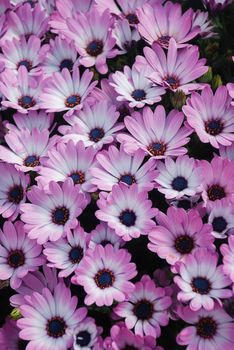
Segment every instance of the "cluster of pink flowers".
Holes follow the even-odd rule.
[[[218,84],[210,83],[212,61],[204,56],[206,40],[217,38],[215,22],[211,18],[231,4],[231,0],[203,0],[203,10],[184,7],[180,2],[153,0],[2,0],[0,4],[0,175],[0,214],[2,221],[0,232],[0,290],[8,290],[9,306],[17,311],[18,317],[8,313],[0,330],[0,350],[169,350],[165,334],[174,328],[173,350],[234,350],[234,314],[230,311],[234,295],[234,84],[231,80]]]

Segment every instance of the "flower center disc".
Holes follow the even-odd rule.
[[[100,289],[104,289],[112,286],[115,280],[115,277],[112,271],[108,269],[101,269],[103,270],[99,270],[97,274],[95,275],[94,279],[96,284]]]

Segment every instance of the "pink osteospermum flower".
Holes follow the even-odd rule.
[[[224,159],[228,159],[232,161],[234,161],[234,142],[229,146],[223,146],[221,145],[219,149],[220,157]]]
[[[2,162],[0,162],[0,171],[1,175],[0,190],[0,196],[1,194],[0,203],[0,213],[3,217],[13,221],[17,218],[20,210],[20,205],[26,201],[26,194],[27,188],[30,183],[30,179],[29,175],[25,175],[25,174],[17,171],[13,165]]]
[[[122,54],[126,53],[131,50],[133,45],[138,41],[140,40],[140,36],[137,30],[131,28],[129,23],[127,19],[118,20],[112,32],[114,38],[115,38],[117,46],[121,49]]]
[[[41,70],[40,66],[45,56],[45,55],[49,48],[48,45],[41,46],[41,42],[39,38],[32,34],[27,41],[24,36],[18,39],[14,38],[11,40],[6,40],[2,46],[3,54],[0,55],[0,62],[4,63],[6,69],[10,69],[16,72],[20,66],[25,66],[28,71],[30,75],[40,74]]]
[[[80,322],[73,332],[73,350],[82,350],[95,349],[99,337],[102,332],[102,328],[97,326],[94,319],[90,317],[86,317],[81,323]]]
[[[211,350],[215,349],[219,350],[223,349],[228,350],[232,350],[234,345],[233,338],[234,326],[233,319],[225,312],[223,308],[216,306],[213,311],[208,311],[204,309],[194,312],[188,306],[182,308],[179,312],[179,317],[190,325],[183,329],[177,336],[176,340],[178,344],[185,346],[187,350],[193,349],[206,350]]]
[[[4,146],[0,145],[0,159],[6,162],[14,164],[17,170],[24,171],[24,172],[31,171],[37,171],[38,167],[40,164],[42,157],[44,157],[49,149],[52,148],[57,141],[57,136],[55,136],[50,139],[48,130],[39,131],[35,127],[31,132],[27,129],[21,130],[18,134],[12,131],[8,133],[5,137],[5,139],[9,148]]]
[[[112,28],[112,20],[108,9],[101,14],[99,14],[95,9],[85,13],[81,13],[73,18],[68,18],[67,23],[69,30],[68,34],[70,39],[73,39],[77,50],[80,55],[79,61],[83,66],[87,67],[91,67],[95,65],[97,71],[105,75],[108,71],[108,67],[106,63],[106,59],[115,57],[118,53],[118,50],[114,48],[116,41],[112,35],[112,31],[108,29]]]
[[[170,38],[167,54],[164,52],[162,47],[156,43],[151,48],[147,47],[144,48],[144,53],[146,60],[153,70],[149,77],[156,85],[164,87],[174,92],[179,90],[184,92],[186,95],[197,89],[201,89],[206,85],[198,83],[192,83],[190,82],[198,78],[207,72],[209,67],[205,66],[206,59],[199,59],[199,50],[197,46],[190,46],[180,49],[178,48],[175,39]]]
[[[226,86],[219,86],[214,95],[210,86],[204,89],[201,93],[201,95],[195,92],[192,93],[191,98],[187,99],[186,105],[183,107],[183,111],[187,117],[187,120],[189,124],[195,131],[202,142],[211,144],[214,148],[219,148],[220,145],[229,146],[234,142],[234,106],[230,106],[231,100],[228,94]]]
[[[67,277],[73,273],[79,265],[85,255],[86,250],[88,242],[88,237],[82,228],[82,227],[77,226],[73,232],[68,232],[66,237],[60,239],[55,242],[46,242],[44,245],[45,248],[42,253],[47,257],[48,263],[46,264],[50,267],[54,267],[60,270],[58,277]]]
[[[72,278],[72,282],[83,286],[86,293],[85,302],[86,305],[90,305],[94,303],[98,306],[104,306],[102,305],[111,306],[115,300],[116,301],[120,302],[125,300],[127,295],[133,291],[134,287],[133,283],[129,282],[137,273],[135,264],[130,262],[131,256],[125,249],[115,250],[112,245],[109,244],[104,247],[97,245],[94,250],[88,250],[85,256],[75,271],[76,275]]]
[[[208,201],[216,202],[214,201],[220,200],[224,198],[230,199],[234,199],[234,162],[220,157],[215,156],[210,162],[204,160],[200,161],[199,167],[202,172],[202,197],[206,205]]]
[[[13,224],[12,222],[6,221],[3,226],[3,231],[0,230],[0,279],[5,280],[10,279],[10,284],[11,288],[15,289],[20,287],[23,278],[27,275],[29,271],[34,271],[45,262],[45,260],[41,253],[43,248],[35,242],[37,241],[28,238],[24,230],[24,226],[22,222],[18,221]]]
[[[19,334],[20,330],[17,326],[16,321],[12,319],[8,318],[7,318],[2,328],[0,328],[0,345],[2,349],[6,349],[17,350],[23,348],[21,349],[26,349],[26,347],[28,343],[22,339],[19,338]]]
[[[179,199],[188,196],[193,196],[198,193],[202,192],[201,183],[201,169],[196,166],[195,158],[191,158],[186,155],[180,156],[174,161],[171,157],[167,157],[164,164],[162,161],[158,163],[157,170],[158,170],[158,174],[156,178],[156,183],[159,191],[165,195],[166,199]]]
[[[53,112],[66,111],[66,115],[71,116],[75,110],[79,110],[83,107],[83,103],[97,82],[91,82],[93,75],[94,74],[87,69],[80,78],[80,72],[78,67],[73,70],[72,75],[67,68],[63,68],[62,72],[57,72],[53,73],[51,77],[49,77],[43,81],[42,94],[41,92],[40,99],[41,99],[40,108],[44,109],[48,112]]]
[[[157,253],[160,258],[165,259],[169,264],[173,265],[178,261],[183,261],[185,257],[199,247],[212,247],[215,238],[211,235],[212,229],[211,224],[203,224],[202,220],[197,211],[192,209],[188,212],[181,208],[170,207],[167,211],[167,215],[161,212],[159,212],[156,219],[158,224],[149,234],[148,237],[150,242],[148,245],[149,250]]]
[[[151,219],[159,212],[156,208],[152,208],[152,202],[147,197],[147,192],[140,191],[136,183],[129,187],[125,184],[121,183],[118,185],[114,185],[110,194],[103,194],[97,202],[99,209],[96,213],[97,219],[108,223],[109,227],[115,230],[116,234],[123,238],[123,240],[128,241],[133,238],[137,238],[142,234],[146,234],[152,230],[155,226],[155,222]]]
[[[90,171],[92,175],[92,179],[91,182],[97,186],[101,190],[107,191],[111,191],[113,186],[121,182],[125,183],[130,186],[134,183],[136,183],[140,189],[147,191],[151,190],[154,186],[153,181],[155,178],[157,173],[155,169],[156,165],[156,161],[152,158],[147,161],[143,163],[145,156],[145,152],[140,149],[136,151],[134,155],[127,154],[121,146],[119,150],[114,146],[110,146],[107,151],[105,150],[98,153],[96,157],[97,161],[97,165],[94,165]]]
[[[96,186],[91,183],[92,176],[91,175],[91,168],[92,168],[96,152],[92,146],[85,148],[84,143],[81,141],[75,144],[71,139],[67,144],[63,143],[59,143],[55,149],[55,147],[51,149],[47,152],[47,157],[42,163],[38,170],[39,175],[36,179],[43,188],[48,189],[50,181],[63,182],[68,178],[71,178],[75,184],[81,184],[81,190],[85,192],[93,192],[96,190]]]
[[[134,290],[127,300],[117,305],[114,311],[118,316],[125,318],[125,323],[128,329],[133,329],[136,335],[145,336],[143,335],[150,336],[156,338],[161,335],[161,331],[160,326],[166,326],[169,321],[169,317],[167,311],[168,308],[171,304],[171,298],[165,295],[165,290],[162,288],[156,287],[154,282],[149,276],[145,275],[141,279],[141,281],[136,283]]]
[[[76,309],[77,303],[77,296],[71,296],[70,289],[66,288],[63,283],[59,283],[52,294],[50,290],[46,288],[43,289],[41,294],[35,291],[27,301],[27,305],[26,303],[20,306],[20,310],[22,317],[17,321],[17,325],[21,330],[19,334],[21,338],[29,341],[28,347],[36,349],[41,347],[45,350],[51,350],[55,348],[58,350],[63,350],[70,347],[73,341],[72,332],[74,330],[78,323],[82,322],[86,316],[87,312],[86,308],[83,307]]]
[[[184,260],[184,262],[179,262],[177,267],[179,275],[175,276],[174,280],[180,289],[177,297],[179,301],[185,302],[189,302],[190,308],[194,311],[198,311],[203,307],[204,309],[209,311],[214,309],[216,300],[221,305],[221,299],[232,297],[232,291],[227,288],[231,283],[231,280],[223,274],[223,266],[221,265],[217,266],[218,260],[218,255],[214,252],[204,248],[200,248],[192,254],[189,254]]]
[[[234,235],[230,235],[228,238],[228,244],[222,244],[220,248],[220,250],[223,256],[223,271],[231,280],[234,284]]]
[[[49,240],[56,241],[63,236],[65,236],[72,229],[76,227],[78,223],[77,218],[88,203],[83,193],[80,192],[80,185],[74,185],[72,179],[68,179],[60,185],[53,181],[50,182],[49,187],[49,191],[47,192],[37,186],[33,186],[31,190],[28,193],[28,198],[31,203],[26,203],[21,205],[21,220],[25,223],[25,227],[29,237],[37,239],[39,244],[43,244]]]
[[[72,139],[74,142],[83,141],[85,145],[85,147],[92,146],[97,150],[100,150],[105,144],[109,144],[113,142],[116,136],[116,133],[125,126],[121,123],[117,123],[119,115],[114,105],[110,106],[106,101],[100,101],[91,106],[87,102],[85,105],[83,110],[79,112],[79,116],[74,115],[69,118],[65,116],[64,118],[71,126],[63,125],[59,127],[59,131],[63,134],[62,141],[67,142]]]
[[[128,131],[129,131],[130,135],[126,133],[125,134],[119,133],[117,140],[122,144],[127,153],[134,153],[137,149],[141,148],[152,157],[159,159],[164,158],[167,156],[178,156],[187,153],[187,149],[183,146],[189,142],[189,135],[193,132],[189,127],[182,127],[184,118],[183,113],[176,110],[172,110],[167,117],[164,107],[161,105],[156,107],[154,112],[148,107],[144,107],[142,114],[135,112],[130,116],[125,117],[124,122]]]
[[[110,82],[110,85],[112,85],[118,94],[117,99],[119,101],[129,101],[129,106],[133,108],[135,107],[142,108],[146,104],[152,105],[161,100],[161,95],[165,94],[165,89],[161,87],[155,86],[153,84],[147,77],[151,70],[148,65],[143,66],[141,70],[138,70],[134,64],[131,70],[128,66],[125,66],[123,72],[118,71],[113,74],[112,77],[113,82]]]
[[[120,236],[119,236],[114,232],[116,231],[112,229],[106,224],[108,223],[102,223],[98,225],[97,225],[95,229],[90,232],[90,239],[88,245],[89,249],[95,249],[95,247],[99,244],[103,246],[104,247],[108,244],[110,244],[117,250],[125,243]]]
[[[214,29],[214,25],[213,25],[211,20],[209,20],[209,13],[198,10],[193,14],[193,20],[192,27],[196,27],[198,26],[200,27],[199,36],[205,39],[207,39],[216,35],[213,31]]]
[[[221,199],[223,200],[212,202],[208,202],[207,205],[206,209],[208,214],[208,221],[212,226],[212,233],[215,238],[223,239],[224,238],[231,233],[234,228],[234,208],[232,204],[229,200],[225,199]]]
[[[178,47],[181,48],[187,46],[189,41],[196,37],[200,31],[199,27],[193,27],[193,10],[191,9],[187,10],[183,15],[182,8],[180,4],[174,4],[168,1],[163,6],[159,3],[152,6],[149,4],[144,5],[142,8],[137,11],[137,15],[139,20],[138,29],[141,36],[151,45],[156,42],[164,48],[168,48],[170,38],[174,38]]]
[[[234,83],[228,83],[227,86],[228,91],[230,96],[231,96],[232,100],[231,104],[234,106]]]
[[[3,106],[12,108],[17,109],[20,113],[27,114],[31,110],[35,110],[39,109],[39,96],[41,89],[41,81],[42,77],[36,78],[30,76],[25,66],[20,66],[18,70],[18,74],[11,70],[6,70],[2,73],[0,85],[0,90],[6,99],[1,102]]]

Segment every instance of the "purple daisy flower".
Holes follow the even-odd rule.
[[[159,212],[156,219],[158,224],[149,234],[148,237],[150,242],[148,245],[149,250],[157,253],[160,258],[165,259],[169,264],[173,265],[178,261],[183,261],[185,257],[199,247],[212,247],[215,238],[211,235],[212,229],[211,224],[203,224],[202,220],[197,211],[195,210],[191,210],[187,213],[183,208],[170,207],[167,211],[167,215],[161,212]]]
[[[3,226],[3,231],[0,230],[0,279],[5,280],[10,279],[10,284],[11,288],[15,289],[20,287],[23,278],[27,275],[29,271],[34,271],[45,262],[45,258],[41,255],[42,247],[37,244],[35,240],[32,240],[28,238],[24,230],[24,226],[22,222],[18,221],[13,224],[12,222],[6,221]]]
[[[234,284],[234,235],[230,235],[228,238],[228,244],[222,244],[220,248],[220,250],[223,256],[223,271],[231,280]]]
[[[73,341],[72,336],[72,331],[74,330],[78,323],[82,322],[86,316],[87,312],[86,308],[82,307],[76,310],[78,300],[76,296],[71,296],[70,289],[66,288],[63,283],[59,283],[52,294],[50,290],[46,288],[43,289],[41,294],[34,292],[28,300],[27,298],[27,304],[20,305],[20,311],[23,317],[17,321],[17,325],[21,330],[19,334],[21,338],[29,341],[29,345],[26,347],[33,349],[43,348],[45,350],[51,350],[55,348],[57,350],[63,350],[70,347]]]
[[[134,284],[128,281],[137,275],[136,264],[130,262],[131,256],[125,249],[115,250],[112,245],[109,244],[104,247],[97,245],[94,250],[88,250],[86,254],[75,271],[76,275],[72,277],[71,281],[76,284],[82,285],[87,294],[85,298],[85,304],[90,305],[94,303],[98,306],[111,306],[115,300],[119,302],[124,301],[129,293],[133,292]]]
[[[174,38],[178,47],[181,48],[187,46],[189,41],[196,37],[200,30],[198,26],[193,27],[193,10],[191,9],[187,10],[183,15],[182,12],[182,8],[180,4],[174,4],[168,1],[163,5],[157,3],[153,6],[147,4],[137,11],[137,15],[139,20],[138,29],[141,36],[151,45],[156,42],[163,48],[168,48],[170,38]]]
[[[118,71],[113,74],[112,77],[113,82],[109,82],[115,89],[118,95],[117,98],[118,101],[129,101],[129,106],[133,108],[135,107],[142,108],[146,104],[152,105],[161,100],[161,95],[165,94],[165,89],[161,87],[153,86],[153,84],[147,77],[151,71],[151,68],[147,65],[143,66],[141,70],[136,69],[138,68],[134,64],[131,70],[128,66],[125,66],[123,72]]]
[[[158,209],[152,207],[152,202],[148,198],[147,192],[140,191],[136,183],[129,187],[125,183],[121,183],[118,185],[114,185],[110,194],[102,193],[97,203],[100,209],[96,211],[97,218],[102,221],[107,222],[110,228],[114,229],[117,235],[123,238],[123,240],[128,241],[134,238],[138,238],[141,234],[145,235],[155,227],[155,222],[151,219],[158,213]]]
[[[186,196],[193,196],[198,193],[202,192],[201,183],[201,168],[196,166],[195,158],[190,158],[186,155],[180,156],[174,161],[171,157],[167,157],[164,164],[162,161],[158,163],[157,170],[158,170],[158,174],[156,178],[156,182],[158,186],[158,190],[165,195],[166,199],[178,199],[182,198]]]
[[[71,139],[67,144],[59,143],[56,148],[50,149],[47,154],[47,158],[42,162],[42,166],[39,167],[38,171],[39,175],[36,179],[40,185],[46,189],[48,189],[51,180],[58,182],[64,182],[67,178],[71,178],[75,184],[81,184],[81,190],[85,192],[93,192],[96,190],[96,186],[91,183],[91,168],[92,168],[96,152],[92,146],[85,148],[84,143],[81,141],[75,144]]]
[[[73,18],[68,18],[67,23],[69,30],[68,35],[69,39],[73,39],[77,50],[80,55],[79,62],[86,67],[90,67],[95,65],[97,71],[105,75],[108,71],[108,67],[106,63],[106,59],[115,57],[118,53],[118,50],[114,48],[116,41],[112,35],[112,31],[108,29],[112,28],[112,20],[110,15],[109,10],[105,10],[102,14],[99,14],[97,10],[93,9],[86,13],[81,13]]]
[[[205,39],[212,37],[213,37],[216,35],[213,31],[214,29],[214,25],[213,25],[211,20],[209,20],[209,13],[198,10],[193,14],[193,21],[192,26],[193,28],[197,26],[201,27],[200,28],[199,36]]]
[[[187,345],[186,349],[188,350],[192,349],[207,350],[211,350],[215,349],[219,350],[223,349],[228,350],[232,350],[234,345],[233,339],[234,325],[233,320],[221,307],[217,306],[211,311],[207,311],[202,309],[198,312],[194,312],[188,307],[183,307],[179,314],[182,319],[190,325],[190,326],[183,329],[177,336],[176,340],[178,344],[185,346]]]
[[[156,161],[152,158],[147,161],[143,163],[145,156],[145,152],[140,149],[135,152],[134,155],[130,155],[125,152],[121,145],[119,150],[116,146],[110,146],[107,151],[105,150],[98,153],[96,157],[97,161],[97,166],[94,165],[90,171],[93,177],[91,181],[101,190],[107,191],[111,191],[113,186],[117,183],[122,182],[130,186],[134,183],[137,184],[139,189],[147,191],[151,190],[154,186],[153,182],[156,176],[157,172],[155,169],[156,165]]]
[[[100,244],[104,247],[108,244],[110,244],[117,250],[125,243],[122,239],[122,238],[118,236],[115,232],[116,231],[112,229],[106,224],[108,223],[102,223],[98,225],[97,225],[95,229],[90,232],[90,239],[88,245],[89,249],[95,249],[96,246]]]
[[[90,83],[94,74],[87,69],[80,78],[80,72],[78,67],[73,70],[72,75],[66,67],[60,72],[56,72],[52,74],[52,76],[47,78],[43,82],[42,92],[40,96],[41,101],[40,108],[44,109],[48,112],[52,112],[67,111],[65,115],[71,116],[75,110],[79,110],[83,107],[83,103],[86,98],[90,92],[97,83],[97,81]]]
[[[79,112],[79,116],[74,115],[70,117],[63,117],[71,126],[60,126],[59,131],[63,134],[62,141],[67,142],[72,139],[74,142],[83,141],[85,146],[85,147],[92,146],[97,150],[99,150],[105,145],[113,142],[117,131],[123,129],[124,125],[121,123],[117,123],[119,115],[114,105],[110,106],[106,101],[100,101],[91,106],[87,103],[85,105],[83,110]]]
[[[137,149],[141,148],[152,157],[159,159],[164,158],[167,156],[178,156],[187,153],[187,149],[183,146],[189,142],[189,136],[192,132],[192,130],[186,126],[182,128],[184,117],[183,113],[173,109],[167,116],[164,107],[161,105],[156,107],[154,112],[148,107],[144,107],[142,114],[135,112],[130,116],[125,117],[124,122],[128,131],[131,135],[119,133],[117,139],[123,146],[127,153],[134,153]]]
[[[219,149],[219,151],[221,158],[226,159],[230,159],[228,160],[234,161],[234,142],[229,146],[223,146],[221,145]]]
[[[50,139],[48,130],[39,131],[35,127],[31,132],[26,129],[21,130],[18,134],[12,131],[8,133],[5,137],[6,142],[10,149],[4,146],[0,146],[0,159],[6,162],[11,163],[15,165],[16,169],[24,172],[33,171],[37,171],[39,165],[42,157],[46,155],[48,150],[53,147],[57,140],[58,136],[56,135]]]
[[[156,338],[161,335],[161,331],[160,326],[165,326],[169,323],[169,318],[167,310],[171,303],[171,298],[165,295],[164,289],[156,287],[154,281],[149,278],[151,277],[144,275],[141,279],[141,281],[136,283],[135,288],[127,300],[119,304],[115,307],[114,312],[119,316],[125,318],[125,323],[128,329],[134,329],[134,334],[142,336],[147,335]]]
[[[47,192],[34,185],[27,195],[31,203],[22,204],[20,208],[22,212],[21,217],[22,220],[25,224],[25,228],[30,238],[36,238],[39,244],[43,244],[49,240],[56,241],[63,236],[67,234],[72,229],[76,227],[78,223],[77,218],[81,213],[87,204],[84,194],[80,192],[80,186],[73,183],[72,179],[68,179],[60,185],[53,181],[50,182],[49,187],[49,191]]]
[[[73,345],[73,350],[86,350],[91,349],[95,350],[95,346],[98,341],[99,336],[102,332],[102,328],[97,326],[94,319],[90,317],[86,317],[81,323],[80,322],[73,332],[73,340],[74,338]]]
[[[220,145],[230,146],[234,139],[234,106],[230,106],[231,100],[228,94],[226,86],[219,86],[214,95],[210,86],[204,89],[201,93],[201,95],[195,92],[191,94],[191,98],[187,99],[186,104],[183,108],[183,111],[187,117],[187,120],[189,124],[195,131],[202,142],[209,143],[214,147],[218,149]]]
[[[175,40],[172,37],[169,41],[167,55],[158,43],[153,44],[152,49],[148,47],[144,47],[144,53],[146,60],[153,70],[149,77],[156,85],[162,86],[174,92],[179,90],[184,92],[186,95],[191,93],[194,90],[201,89],[206,85],[198,83],[189,83],[198,78],[207,72],[209,67],[205,66],[206,59],[199,59],[199,48],[196,46],[189,46],[182,49],[179,49]]]
[[[208,221],[212,226],[212,233],[215,238],[217,238],[221,239],[226,238],[228,234],[232,233],[232,229],[234,229],[234,208],[231,202],[225,198],[221,200],[213,202],[208,202],[207,205],[206,209],[208,213]]]
[[[133,44],[140,40],[140,36],[137,30],[131,28],[129,23],[127,19],[120,19],[116,23],[112,33],[114,38],[116,39],[116,43],[117,45],[121,50],[118,54],[122,53],[122,54],[126,53],[132,49]]]
[[[185,302],[189,302],[190,308],[194,311],[198,311],[203,307],[204,309],[209,311],[214,309],[215,304],[214,300],[218,302],[221,306],[221,299],[232,297],[232,291],[227,288],[231,283],[231,280],[223,274],[223,265],[217,266],[218,260],[218,255],[214,252],[204,248],[199,248],[191,254],[187,255],[184,260],[184,262],[179,262],[177,266],[178,272],[180,275],[175,276],[174,280],[180,289],[177,297],[179,301]]]
[[[25,175],[25,174],[17,171],[13,165],[1,162],[0,165],[1,180],[0,183],[0,192],[1,196],[0,201],[0,213],[3,217],[13,221],[17,218],[20,210],[20,204],[26,202],[26,190],[30,183],[30,179],[29,175]]]
[[[12,350],[25,349],[28,343],[22,339],[19,338],[19,333],[20,329],[18,328],[15,320],[8,318],[2,328],[0,328],[0,345],[2,349],[8,349]]]
[[[68,232],[66,238],[62,238],[54,242],[46,242],[44,245],[45,249],[43,250],[43,254],[47,257],[48,263],[46,264],[50,267],[54,267],[61,270],[58,275],[60,277],[66,277],[72,274],[76,269],[83,258],[85,254],[87,246],[88,241],[88,237],[82,228],[83,227],[77,226],[73,232]]]

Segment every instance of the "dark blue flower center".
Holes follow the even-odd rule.
[[[68,108],[74,108],[75,106],[80,104],[81,100],[80,96],[77,94],[72,94],[74,95],[70,95],[69,98],[68,96],[65,102],[65,106]]]
[[[71,72],[73,68],[73,61],[70,59],[64,59],[60,64],[60,71],[62,71],[62,69],[66,68]]]
[[[178,252],[182,254],[188,254],[193,250],[194,246],[194,242],[192,238],[190,236],[186,235],[180,235],[182,236],[177,237],[175,241],[175,247]]]
[[[213,338],[216,333],[217,329],[217,323],[210,317],[202,317],[198,322],[196,325],[197,333],[199,336],[205,339],[209,339]]]
[[[177,191],[181,191],[185,189],[186,188],[187,188],[188,184],[187,180],[184,177],[180,176],[176,176],[178,177],[174,178],[171,185],[173,189]]]
[[[154,156],[161,156],[165,154],[166,149],[166,145],[164,143],[160,142],[155,142],[151,144],[147,147],[147,148],[150,153]]]
[[[129,174],[124,174],[126,175],[122,175],[119,180],[119,182],[123,182],[127,184],[127,185],[131,185],[136,182],[135,177],[133,175]]]
[[[23,187],[20,185],[16,185],[10,189],[8,193],[8,198],[9,202],[12,202],[16,204],[19,204],[22,200],[24,196],[24,194]]]
[[[91,42],[90,42],[87,47],[86,50],[89,55],[95,57],[102,53],[103,49],[103,42],[99,40],[95,40]]]
[[[225,197],[226,196],[225,193],[224,188],[217,184],[216,184],[212,185],[212,186],[208,188],[207,192],[208,198],[212,201],[219,200]]]
[[[215,231],[220,233],[226,229],[227,225],[227,221],[222,217],[215,217],[213,220],[212,224],[214,231]]]
[[[79,263],[83,257],[83,249],[79,246],[75,247],[73,247],[69,253],[69,257],[73,264],[74,263]]]
[[[139,22],[137,15],[134,13],[130,13],[126,15],[126,18],[130,24],[138,24]]]
[[[70,176],[72,179],[75,185],[76,184],[83,184],[85,181],[85,176],[83,172],[79,171],[76,172],[71,174]]]
[[[94,279],[96,284],[100,289],[104,289],[112,286],[115,280],[115,276],[114,276],[113,272],[108,269],[101,269],[103,270],[99,270],[97,274],[95,275]]]
[[[27,95],[23,96],[18,99],[18,103],[22,108],[27,109],[34,106],[36,103],[32,97]]]
[[[197,277],[192,280],[192,288],[194,292],[204,295],[202,294],[208,294],[211,288],[210,283],[206,278],[201,277]]]
[[[13,268],[16,268],[20,266],[24,265],[25,261],[25,256],[22,250],[19,250],[17,249],[10,252],[9,253],[7,260],[8,264]]]
[[[54,317],[48,321],[46,327],[47,333],[50,337],[57,338],[62,337],[65,333],[66,328],[66,324],[64,320],[60,317]]]
[[[39,165],[40,163],[39,157],[34,155],[30,155],[32,156],[27,156],[24,161],[24,165],[28,167],[34,167]]]
[[[137,89],[132,92],[132,96],[136,101],[140,101],[144,99],[145,99],[146,95],[144,90],[140,89]]]
[[[148,301],[144,299],[135,304],[133,311],[135,315],[136,315],[138,319],[143,320],[149,319],[152,317],[153,311],[153,304]]]
[[[171,37],[167,35],[164,35],[160,37],[157,41],[158,44],[165,48],[168,48],[169,44],[169,41]]]
[[[65,225],[69,218],[69,210],[65,207],[58,207],[60,208],[56,208],[52,213],[52,219],[53,223],[57,224],[58,225]]]
[[[19,66],[24,66],[29,72],[32,68],[32,62],[26,59],[24,60],[23,60],[18,63],[18,67],[17,68],[21,67]]]
[[[76,344],[80,346],[80,347],[84,347],[89,345],[91,340],[91,336],[89,332],[87,331],[81,331],[77,334],[76,339]]]
[[[89,137],[91,141],[95,142],[95,143],[99,141],[103,138],[104,134],[104,130],[101,128],[95,128],[91,130],[89,134]]]
[[[177,89],[179,86],[179,82],[177,78],[173,76],[168,76],[164,78],[164,81],[173,89]]]
[[[207,133],[213,136],[215,136],[219,134],[223,131],[223,124],[221,120],[217,119],[218,120],[212,120],[205,122],[205,129]]]
[[[136,217],[135,213],[131,210],[126,210],[122,211],[119,217],[120,220],[122,224],[128,227],[130,227],[134,225],[136,221]]]

